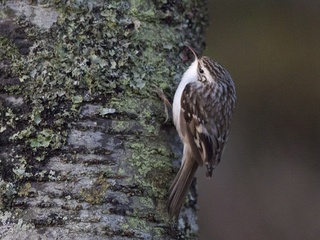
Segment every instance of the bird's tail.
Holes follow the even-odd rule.
[[[185,159],[172,184],[171,185],[169,192],[170,193],[169,198],[167,203],[167,207],[170,218],[174,217],[178,217],[180,211],[185,199],[185,197],[191,184],[196,171],[198,167],[198,163],[192,159]]]

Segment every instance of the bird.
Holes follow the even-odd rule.
[[[212,172],[219,163],[228,138],[230,124],[232,115],[234,111],[236,102],[236,92],[233,80],[225,68],[217,62],[206,56],[199,56],[192,47],[187,46],[193,54],[195,59],[189,67],[184,73],[175,93],[172,107],[173,121],[180,138],[183,144],[183,154],[181,162],[181,166],[169,189],[169,195],[167,203],[167,208],[170,218],[178,217],[195,174],[199,166],[206,165],[206,176],[212,178]]]

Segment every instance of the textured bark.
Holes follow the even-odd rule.
[[[200,49],[203,45],[203,30],[206,24],[205,2],[199,1],[94,1],[62,1],[58,4],[54,3],[60,1],[6,1],[0,5],[0,112],[1,116],[0,137],[0,209],[0,239],[108,239],[197,239],[196,209],[196,199],[194,191],[190,195],[178,222],[169,222],[165,207],[168,187],[174,176],[181,153],[181,145],[172,123],[164,124],[163,105],[152,90],[153,83],[164,89],[168,95],[172,94],[191,57],[184,49],[185,44]]]

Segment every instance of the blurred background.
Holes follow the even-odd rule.
[[[209,0],[210,25],[206,35],[207,47],[204,54],[212,57],[225,66],[235,81],[238,101],[231,128],[229,142],[221,162],[215,171],[212,179],[206,179],[203,167],[197,174],[198,178],[200,240],[285,239],[320,239],[320,1],[314,0],[257,0],[253,1],[223,0]]]

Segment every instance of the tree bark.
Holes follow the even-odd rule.
[[[182,147],[172,123],[164,124],[163,104],[152,90],[155,83],[171,97],[180,78],[192,58],[185,49],[185,44],[199,49],[203,48],[204,42],[203,32],[207,22],[205,3],[201,1],[165,1],[161,0],[147,1],[132,0],[128,1],[40,1],[2,1],[0,8],[0,110],[1,117],[0,134],[0,210],[0,239],[196,239],[198,228],[196,222],[196,197],[194,189],[189,196],[178,222],[169,221],[165,207],[168,187],[173,178],[181,156]]]

